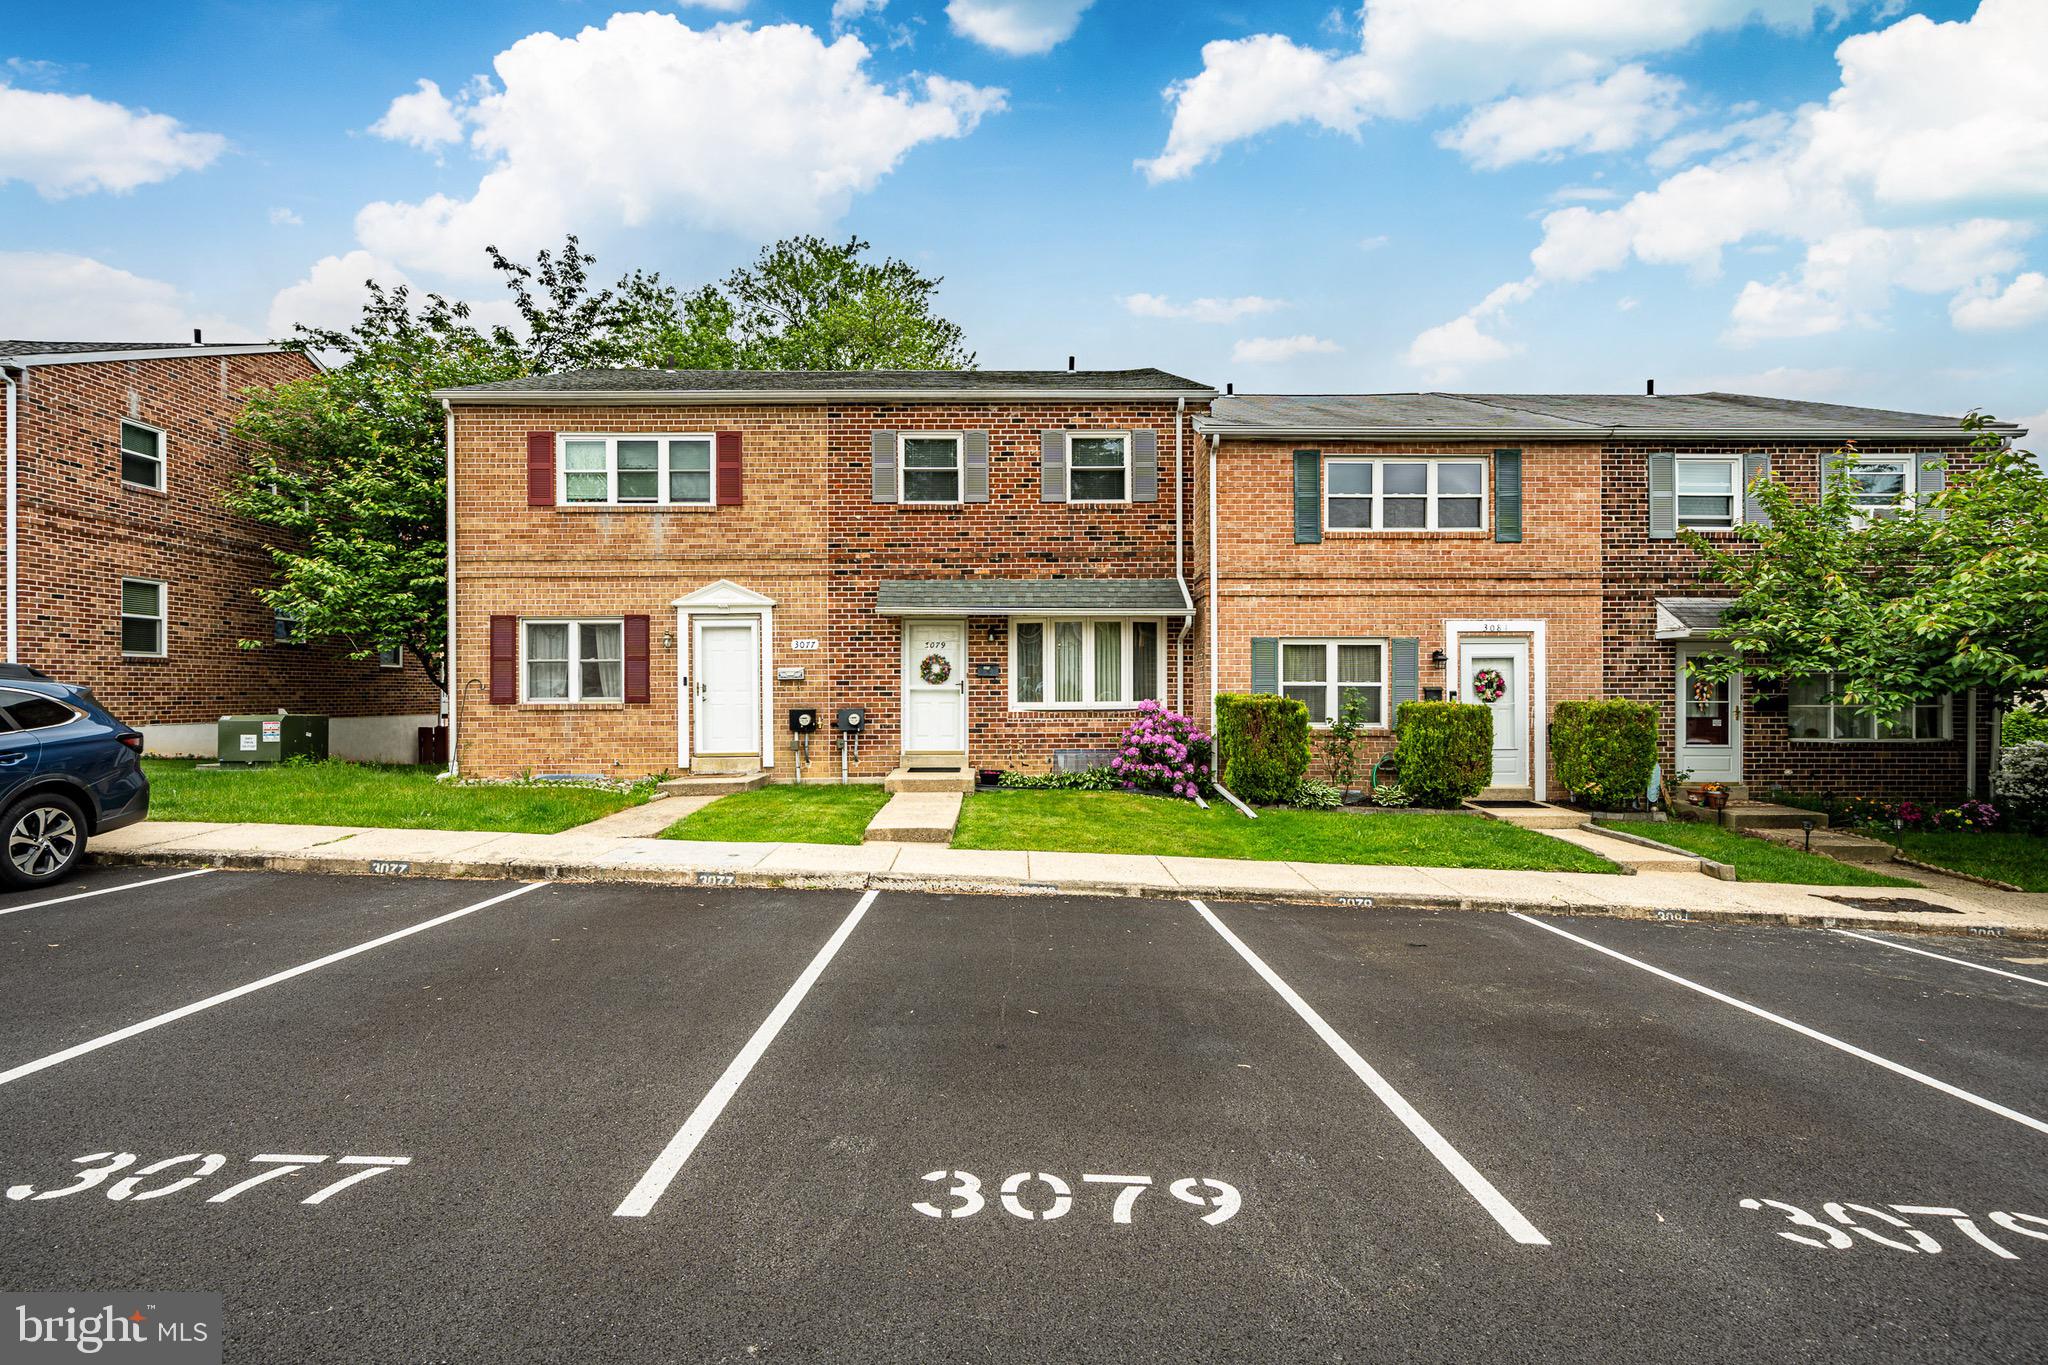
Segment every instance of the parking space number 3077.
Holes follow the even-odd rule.
[[[1005,1212],[1024,1221],[1051,1221],[1066,1216],[1075,1206],[1074,1188],[1060,1176],[1045,1172],[1022,1171],[1011,1174],[1000,1183],[996,1196]],[[918,1213],[934,1219],[963,1219],[981,1212],[989,1203],[981,1178],[966,1170],[942,1169],[926,1173],[921,1179],[948,1186],[937,1201],[917,1200],[910,1206]],[[1229,1220],[1242,1207],[1240,1191],[1225,1182],[1204,1178],[1186,1178],[1172,1181],[1166,1188],[1175,1200],[1201,1210],[1204,1224],[1218,1225]],[[1080,1176],[1081,1185],[1115,1187],[1116,1193],[1110,1211],[1113,1224],[1131,1224],[1136,1201],[1154,1185],[1152,1176],[1086,1173]]]

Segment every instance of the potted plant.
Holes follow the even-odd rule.
[[[1720,810],[1726,807],[1728,796],[1728,790],[1724,784],[1717,782],[1708,782],[1702,784],[1694,790],[1693,797],[1694,802],[1711,810]]]
[[[1364,800],[1364,792],[1355,785],[1358,768],[1357,744],[1361,728],[1358,703],[1354,701],[1341,708],[1340,714],[1332,719],[1322,741],[1325,756],[1329,759],[1331,783],[1342,790],[1342,799],[1345,805],[1358,805]]]

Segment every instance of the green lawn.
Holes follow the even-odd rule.
[[[1617,871],[1608,861],[1558,840],[1478,816],[1458,814],[1348,813],[1336,811],[1263,810],[1254,822],[1222,803],[1203,811],[1190,802],[1123,793],[998,791],[968,794],[953,844],[957,848],[1158,854],[1307,862],[1603,872]]]
[[[868,825],[890,796],[880,785],[803,785],[775,784],[720,798],[666,829],[660,837],[668,839],[743,842],[790,842],[859,845]]]
[[[2012,884],[2033,892],[2048,891],[2048,837],[2015,833],[1976,833],[1964,831],[1895,832],[1888,830],[1866,831],[1898,845],[1907,856],[1928,864]]]
[[[1911,887],[1917,883],[1784,846],[1714,825],[1684,821],[1600,820],[1602,824],[1690,851],[1734,867],[1740,880],[1810,885]]]
[[[150,817],[156,820],[350,825],[393,828],[550,833],[564,830],[645,801],[645,794],[540,785],[459,785],[435,781],[438,768],[334,763],[253,768],[199,769],[196,760],[144,758],[143,764],[152,787]]]

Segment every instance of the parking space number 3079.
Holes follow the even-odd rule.
[[[1002,1181],[996,1194],[1003,1210],[1024,1221],[1052,1221],[1065,1216],[1074,1208],[1075,1190],[1060,1176],[1045,1172],[1022,1171],[1011,1174]],[[942,1168],[923,1175],[924,1182],[945,1182],[944,1202],[918,1201],[910,1206],[918,1213],[934,1219],[964,1219],[980,1212],[989,1204],[981,1179],[969,1171]],[[1186,1178],[1172,1181],[1167,1189],[1173,1198],[1203,1211],[1202,1222],[1216,1226],[1232,1218],[1243,1202],[1238,1190],[1225,1182],[1204,1178]],[[1137,1200],[1154,1185],[1152,1176],[1087,1173],[1079,1177],[1082,1185],[1116,1186],[1117,1193],[1111,1208],[1111,1222],[1130,1225]]]

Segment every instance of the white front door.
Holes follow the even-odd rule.
[[[756,754],[762,750],[758,708],[760,697],[760,654],[755,621],[700,620],[695,630],[695,751],[706,756]]]
[[[1692,657],[1713,650],[1681,645],[1676,646],[1676,765],[1687,781],[1736,783],[1742,781],[1740,695],[1740,676],[1708,683],[1691,676]]]
[[[909,753],[965,753],[966,741],[966,626],[962,620],[906,621],[903,628],[903,749]]]
[[[1528,646],[1526,641],[1477,639],[1460,642],[1460,701],[1488,705],[1493,715],[1493,766],[1490,786],[1499,789],[1531,786],[1528,711]]]

